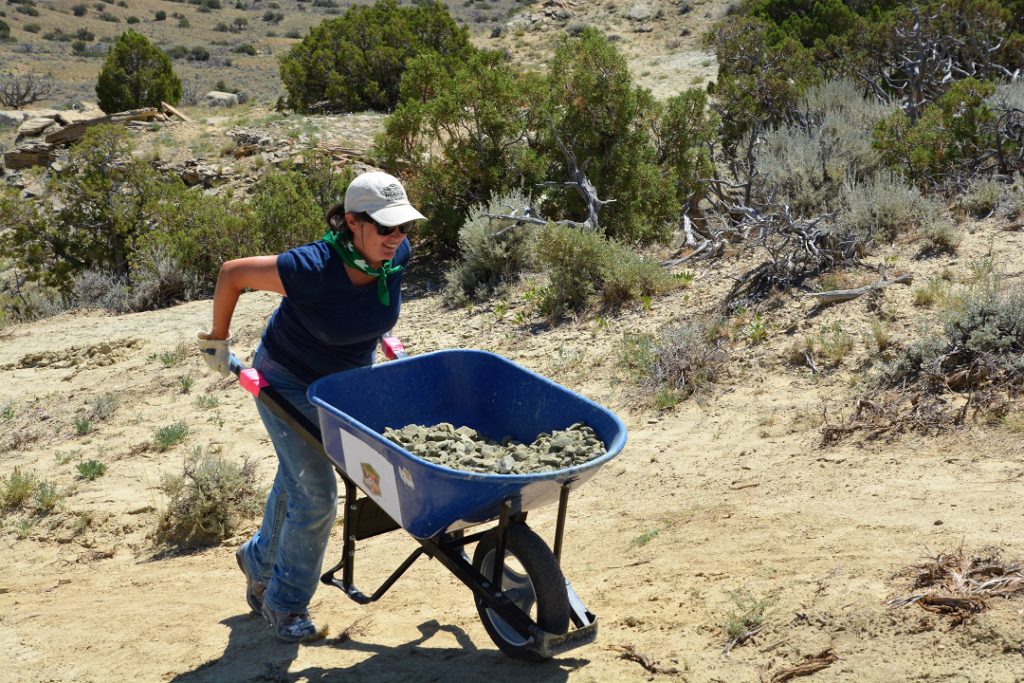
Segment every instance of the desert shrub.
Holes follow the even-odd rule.
[[[256,461],[247,458],[241,466],[215,455],[195,453],[185,462],[182,474],[165,476],[159,488],[169,497],[168,507],[159,518],[155,538],[157,542],[177,548],[188,548],[215,544],[232,535],[243,521],[258,514],[262,504],[263,492],[258,485]]]
[[[666,291],[673,286],[673,280],[655,262],[645,260],[633,250],[606,238],[596,231],[548,223],[538,234],[535,250],[536,261],[549,276],[550,283],[540,303],[541,311],[551,320],[556,320],[571,312],[581,310],[596,296],[604,306],[612,308]]]
[[[252,215],[251,229],[260,236],[260,247],[255,253],[278,253],[299,245],[319,239],[326,230],[323,211],[318,205],[312,192],[301,173],[294,171],[272,171],[265,174],[254,186],[250,204]]]
[[[168,49],[166,53],[169,58],[174,59],[181,59],[187,57],[189,53],[189,49],[185,46],[181,45],[177,45],[172,47]]]
[[[99,105],[104,112],[109,113],[144,107],[158,107],[162,101],[177,105],[181,95],[181,81],[174,72],[170,59],[157,47],[151,44],[145,36],[130,30],[122,34],[108,53],[96,84],[96,91]]]
[[[75,17],[83,17],[87,13],[88,7],[85,3],[80,3],[73,6],[72,10]]]
[[[725,370],[726,354],[712,339],[707,327],[695,322],[685,322],[679,325],[665,327],[658,333],[648,374],[643,383],[649,390],[656,391],[666,389],[676,393],[681,397],[688,397],[709,389],[720,377]]]
[[[23,30],[29,33],[38,34],[41,30],[41,25],[34,23],[28,23],[23,26]]]
[[[357,174],[351,165],[347,165],[339,170],[335,169],[334,162],[330,153],[321,148],[315,147],[306,150],[303,154],[306,162],[300,169],[306,186],[311,193],[314,200],[324,214],[336,204],[343,203],[345,193],[348,186]]]
[[[256,56],[258,53],[256,48],[251,44],[247,43],[238,46],[232,49],[231,51],[238,54],[243,54],[251,56]]]
[[[836,219],[839,226],[856,234],[861,242],[868,244],[888,242],[916,232],[921,226],[938,223],[942,220],[943,207],[938,202],[923,195],[917,188],[907,184],[900,176],[885,170],[865,182],[853,184],[847,183],[843,185],[840,198],[841,208],[838,212]]]
[[[438,59],[464,60],[473,51],[466,30],[457,25],[440,2],[423,2],[401,7],[395,0],[380,0],[369,6],[352,6],[339,18],[327,20],[312,29],[302,41],[291,48],[281,61],[281,79],[288,92],[288,104],[292,109],[305,112],[314,109],[331,111],[392,110],[398,101],[400,81],[408,60],[419,54],[427,52],[436,54]]]
[[[0,19],[0,42],[6,42],[11,40],[10,35],[10,27],[8,23]]]
[[[135,255],[135,262],[133,284],[128,302],[129,309],[133,311],[151,310],[165,307],[195,298],[201,294],[209,293],[210,288],[201,286],[192,264],[185,264],[166,251],[156,248],[145,250],[139,250],[140,254]]]
[[[927,390],[972,390],[996,385],[1018,387],[1024,384],[1024,290],[1020,287],[1005,288],[998,277],[989,276],[957,295],[951,295],[946,299],[942,334],[928,337],[907,349],[882,375],[884,385],[897,386],[919,383]]]
[[[3,236],[0,251],[13,258],[31,280],[39,280],[68,296],[75,275],[90,269],[112,274],[125,279],[130,285],[132,278],[130,259],[136,240],[148,229],[144,207],[158,181],[156,174],[148,165],[133,156],[129,133],[119,125],[100,125],[90,128],[69,154],[67,171],[49,181],[48,188],[56,208],[44,214],[25,200],[0,200],[0,212],[21,219]]]
[[[132,15],[127,17],[126,22],[127,24],[132,25],[140,23],[140,19],[136,16]]]
[[[74,276],[71,287],[70,303],[77,308],[103,308],[118,313],[128,312],[131,289],[123,278],[113,274],[101,272],[93,269],[88,269]]]
[[[249,207],[220,196],[209,196],[199,192],[187,190],[181,183],[169,183],[161,186],[160,193],[150,199],[147,210],[153,228],[139,240],[135,258],[150,262],[149,271],[160,270],[156,266],[157,261],[165,259],[178,266],[195,288],[194,294],[212,291],[221,265],[225,261],[261,252],[262,243],[260,231],[254,228]]]
[[[38,477],[32,472],[25,473],[16,465],[10,475],[0,478],[0,512],[7,512],[19,509],[33,496],[39,485]]]
[[[494,198],[486,205],[478,205],[471,209],[469,216],[459,233],[459,250],[462,258],[457,265],[446,273],[445,302],[456,307],[467,301],[484,299],[502,284],[516,279],[529,263],[531,251],[531,242],[536,226],[507,219],[490,219],[486,215],[521,215],[530,213],[530,199],[517,190]]]
[[[852,81],[840,80],[812,86],[802,98],[800,122],[773,129],[765,135],[763,148],[758,151],[756,163],[757,174],[763,179],[763,194],[773,195],[790,205],[796,215],[809,216],[837,209],[836,200],[843,183],[858,183],[870,178],[880,167],[878,153],[872,147],[871,129],[893,109],[864,97]]]
[[[164,10],[157,10],[154,15],[155,21],[162,21],[166,20],[167,15]]]
[[[187,57],[189,61],[208,61],[210,57],[210,54],[209,50],[201,46],[195,46],[190,49]]]

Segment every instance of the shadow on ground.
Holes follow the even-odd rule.
[[[559,683],[567,680],[570,671],[585,665],[586,659],[562,658],[537,664],[514,661],[493,650],[480,651],[462,629],[431,620],[418,625],[421,636],[403,645],[391,647],[350,639],[328,638],[318,642],[301,645],[306,648],[326,648],[367,653],[366,659],[353,665],[330,668],[316,666],[294,671],[289,670],[298,655],[299,646],[271,640],[263,620],[250,615],[238,615],[222,621],[231,630],[224,654],[170,679],[175,683],[263,681],[309,681],[313,682],[390,681],[416,682],[437,681],[524,683]],[[454,636],[460,648],[430,648],[427,643],[438,632],[447,632]]]

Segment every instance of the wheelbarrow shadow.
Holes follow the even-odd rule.
[[[525,663],[509,659],[496,650],[479,650],[462,629],[430,620],[418,625],[420,637],[398,646],[387,646],[356,640],[348,636],[331,638],[304,644],[300,647],[331,648],[369,653],[371,657],[350,666],[335,668],[311,667],[294,671],[288,670],[298,654],[298,645],[281,643],[272,639],[262,620],[241,614],[223,621],[231,630],[228,643],[223,654],[171,679],[176,683],[193,683],[265,680],[270,681],[306,681],[328,683],[338,681],[402,682],[455,681],[462,683],[536,683],[558,683],[567,680],[570,672],[588,663],[587,659],[564,657],[540,663]],[[425,648],[426,643],[441,631],[453,635],[460,647]]]

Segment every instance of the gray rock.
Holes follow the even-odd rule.
[[[48,129],[58,125],[57,121],[53,118],[49,117],[32,117],[24,120],[18,128],[16,139],[19,140],[28,137],[36,137],[41,135]]]
[[[20,126],[31,115],[27,112],[18,110],[0,110],[0,126]]]
[[[207,106],[216,107],[230,107],[239,105],[239,99],[237,94],[218,91],[211,91],[206,93],[203,97],[202,103]]]
[[[632,6],[627,14],[627,18],[632,21],[643,22],[650,20],[654,15],[654,14],[650,7],[645,4],[639,3]]]

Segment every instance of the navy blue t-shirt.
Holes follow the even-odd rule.
[[[271,356],[305,381],[311,382],[328,374],[372,364],[378,339],[393,327],[398,318],[401,300],[400,288],[403,272],[387,278],[391,304],[384,306],[379,301],[376,282],[361,287],[353,284],[340,257],[328,243],[317,241],[279,254],[277,264],[286,295],[270,319],[261,341]],[[407,239],[401,243],[392,264],[405,266],[410,259],[411,250]]]

